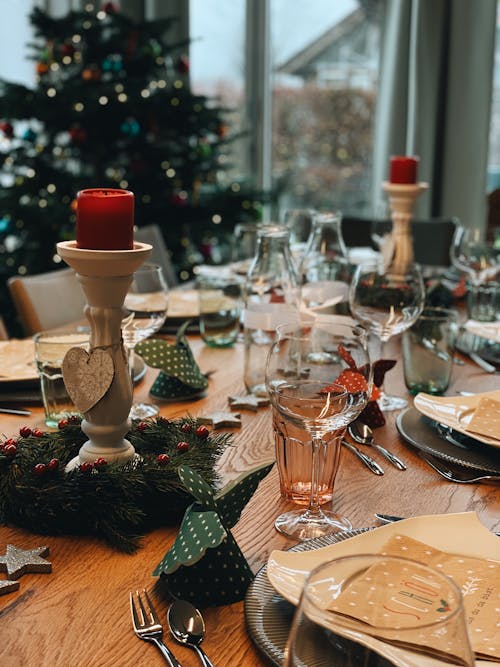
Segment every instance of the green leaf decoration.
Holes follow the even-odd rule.
[[[250,473],[244,473],[224,487],[216,497],[217,506],[220,514],[222,523],[227,528],[232,528],[238,521],[242,511],[253,495],[258,486],[259,482],[269,473],[275,462],[261,465]]]

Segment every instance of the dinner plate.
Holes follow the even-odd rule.
[[[277,667],[282,665],[285,647],[295,609],[293,605],[277,593],[272,586],[267,575],[267,565],[264,565],[259,571],[248,589],[245,600],[245,615],[247,628],[253,641],[268,660]],[[295,546],[289,550],[294,552],[320,548],[346,540],[354,536],[372,529],[364,528],[355,530],[346,531],[330,536],[312,539]],[[303,667],[316,667],[315,663]],[[381,664],[373,667],[384,667]]]
[[[414,408],[409,408],[404,412],[400,413],[396,420],[396,426],[401,436],[410,444],[420,450],[426,451],[442,459],[468,467],[498,474],[500,473],[500,454],[497,448],[493,448],[468,437],[461,440],[462,447],[450,442],[440,435],[436,429],[435,422],[424,415]]]
[[[472,557],[483,558],[500,561],[500,540],[482,525],[474,512],[454,514],[430,515],[411,518],[358,534],[346,540],[311,550],[297,552],[289,551],[273,551],[268,559],[267,568],[267,576],[276,593],[293,605],[297,605],[306,578],[311,570],[323,563],[335,558],[363,553],[378,553],[390,538],[396,535],[404,535],[427,544],[439,550]],[[369,645],[378,653],[386,657],[399,667],[432,667],[445,665],[442,661],[421,654],[417,655],[370,637]],[[475,665],[483,667],[492,667],[499,664],[485,660],[477,660]]]
[[[500,390],[495,391],[486,392],[469,396],[456,396],[452,397],[442,396],[434,396],[424,393],[417,394],[414,400],[414,406],[418,411],[431,419],[446,425],[458,432],[470,437],[471,433],[467,431],[467,427],[481,398],[489,398],[500,401]],[[492,438],[474,433],[474,439],[485,444],[500,448],[500,439]]]
[[[474,335],[493,342],[500,343],[500,322],[482,322],[474,320],[467,320],[463,326],[464,329]]]

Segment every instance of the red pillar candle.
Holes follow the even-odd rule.
[[[78,248],[97,250],[133,250],[134,204],[134,194],[130,191],[115,189],[96,188],[79,191],[77,197],[77,211],[76,240]]]
[[[390,160],[390,183],[397,184],[416,184],[417,181],[418,157],[400,156],[393,156]]]

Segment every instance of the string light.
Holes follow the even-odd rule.
[[[76,112],[82,112],[84,109],[84,104],[80,102],[78,102],[74,104],[74,107],[73,107]]]
[[[47,93],[46,93],[48,97],[52,98],[56,96],[57,92],[55,88],[52,87],[47,89]]]
[[[100,105],[106,105],[108,102],[108,98],[105,96],[101,96],[98,101]]]
[[[215,214],[212,216],[212,220],[213,224],[217,225],[221,223],[222,222],[222,218],[219,214]]]

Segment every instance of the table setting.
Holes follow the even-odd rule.
[[[291,307],[301,290],[287,261],[276,280],[268,276],[269,298],[261,292],[248,310],[244,303],[240,331],[229,342],[223,330],[219,340],[197,333],[180,306],[180,322],[173,337],[157,327],[133,347],[143,364],[132,391],[122,335],[123,307],[133,276],[147,258],[147,245],[134,242],[128,231],[110,241],[119,247],[95,248],[96,227],[85,228],[85,205],[75,241],[60,243],[61,257],[75,267],[89,302],[86,343],[74,340],[62,361],[63,380],[77,411],[50,426],[40,401],[23,404],[31,414],[3,414],[0,450],[0,609],[5,665],[111,665],[120,642],[120,664],[219,665],[320,665],[338,636],[344,656],[369,649],[383,665],[441,667],[446,664],[491,665],[499,659],[498,647],[489,636],[479,645],[469,619],[485,618],[498,594],[499,543],[498,487],[492,479],[462,485],[441,476],[420,455],[429,455],[466,469],[500,476],[497,412],[500,397],[493,374],[485,373],[464,356],[464,365],[454,366],[442,394],[411,393],[405,383],[399,334],[416,322],[423,303],[405,302],[398,312],[394,304],[382,304],[395,324],[382,354],[370,352],[364,328],[341,312],[298,319]],[[419,626],[394,627],[368,614],[377,633],[354,630],[331,618],[358,620],[339,603],[334,608],[307,596],[314,567],[327,563],[329,577],[345,557],[349,572],[361,552],[366,555],[359,586],[367,586],[367,576],[389,563],[402,590],[397,605],[420,604],[436,591],[431,649],[415,635]],[[34,341],[6,342],[5,360],[12,361],[11,382],[30,382],[39,393]],[[381,398],[386,380],[408,407],[384,411]],[[470,578],[443,590],[445,564],[457,579],[462,559],[468,559]],[[132,402],[155,402],[156,416],[129,421]],[[287,234],[273,226],[259,232],[257,243],[282,243]],[[98,190],[82,199],[111,207],[120,194]],[[422,187],[395,183],[391,196],[415,198]],[[84,650],[66,635],[68,617],[75,633],[86,638]],[[461,640],[451,648],[442,642],[444,627]],[[398,262],[407,264],[408,239],[403,233]],[[319,655],[307,638],[329,637]],[[375,513],[406,518],[381,526]],[[466,584],[477,597],[473,613],[464,594]],[[406,592],[406,560],[413,564],[407,579],[420,583]],[[201,317],[198,289],[189,314]],[[314,623],[310,633],[299,631],[305,621]],[[168,314],[174,294],[183,290],[168,290]],[[119,206],[131,207],[129,195]],[[103,610],[95,624],[96,608]]]

